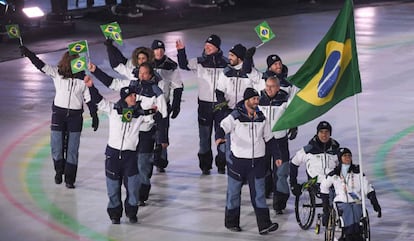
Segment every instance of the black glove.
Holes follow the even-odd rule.
[[[245,58],[247,59],[251,59],[254,55],[256,51],[256,47],[252,47],[250,48],[246,51]]]
[[[302,193],[302,186],[296,183],[297,184],[292,184],[291,186],[291,190],[293,194],[293,195],[298,196],[300,196]]]
[[[369,193],[368,194],[367,196],[371,203],[373,207],[374,211],[378,213],[378,217],[382,217],[381,208],[378,202],[375,191],[373,191]]]
[[[104,45],[107,46],[113,46],[113,39],[109,38],[108,38],[104,41]]]
[[[99,119],[97,113],[95,112],[96,113],[91,113],[92,121],[92,127],[95,132],[98,128],[99,124]]]
[[[19,51],[20,49],[21,56],[25,56],[25,57],[30,55],[32,52],[26,47],[22,45],[20,46],[19,47]]]
[[[178,89],[174,89],[173,95],[173,99],[172,106],[171,105],[172,111],[171,118],[174,119],[177,117],[180,111],[181,100],[183,88],[176,88]]]
[[[293,140],[295,139],[297,135],[298,129],[296,126],[295,128],[293,128],[289,129],[287,135],[288,133],[288,136],[289,140]]]

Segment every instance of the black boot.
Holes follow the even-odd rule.
[[[198,153],[199,162],[199,166],[202,171],[203,174],[205,175],[209,175],[212,168],[212,162],[213,158],[212,151],[210,151],[206,153]]]
[[[54,160],[54,168],[56,173],[55,176],[55,183],[57,184],[61,184],[63,181],[63,177],[62,177],[64,173],[65,165],[65,160],[63,159],[61,160]]]

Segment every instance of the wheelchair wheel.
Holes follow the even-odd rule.
[[[301,195],[295,197],[295,211],[296,219],[299,225],[303,230],[307,230],[312,225],[315,215],[315,196],[313,192],[309,189],[307,189],[303,191]]]
[[[365,219],[363,216],[361,219],[362,235],[364,241],[370,241],[370,226],[368,213],[366,210],[366,215]]]
[[[339,225],[336,211],[334,208],[331,208],[328,219],[328,221],[327,225],[325,229],[325,241],[336,241],[340,239],[342,233],[339,229],[337,233],[337,230],[336,230]]]

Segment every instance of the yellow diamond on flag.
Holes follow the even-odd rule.
[[[256,33],[263,43],[267,42],[272,39],[276,37],[275,35],[266,21],[263,21],[263,22],[256,26],[255,29]]]
[[[260,35],[264,38],[269,39],[270,36],[270,32],[268,28],[261,26],[260,27]]]
[[[73,55],[83,53],[88,51],[87,41],[85,40],[81,41],[79,41],[69,44],[68,48],[70,55]]]
[[[71,69],[73,74],[80,72],[84,70],[86,70],[86,60],[85,56],[83,56],[72,60],[71,63]]]

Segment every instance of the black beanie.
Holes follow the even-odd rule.
[[[236,44],[236,45],[232,47],[229,51],[236,55],[238,58],[243,59],[244,59],[246,52],[246,47],[244,47],[244,46],[240,44]]]
[[[331,136],[332,134],[332,128],[330,124],[326,121],[321,121],[317,126],[317,134],[320,130],[325,129],[329,130]]]
[[[212,44],[213,45],[219,49],[220,49],[221,41],[220,37],[214,34],[213,34],[209,36],[205,42],[208,43]]]
[[[258,96],[259,96],[259,93],[253,88],[248,87],[244,92],[243,97],[244,100],[247,100],[253,97]]]
[[[129,95],[133,93],[137,93],[135,89],[136,88],[130,87],[132,86],[129,86],[121,88],[120,92],[120,96],[122,100],[126,100],[124,99],[129,96]]]
[[[352,151],[351,153],[350,149],[346,148],[340,148],[337,155],[338,157],[338,161],[341,162],[341,158],[344,154],[348,153],[352,155]]]
[[[282,61],[280,57],[278,55],[274,54],[268,56],[266,61],[267,63],[267,67],[270,68],[270,66],[274,64],[274,63],[278,61]]]
[[[154,40],[152,43],[151,48],[154,50],[160,48],[164,49],[165,51],[165,44],[160,40]]]

